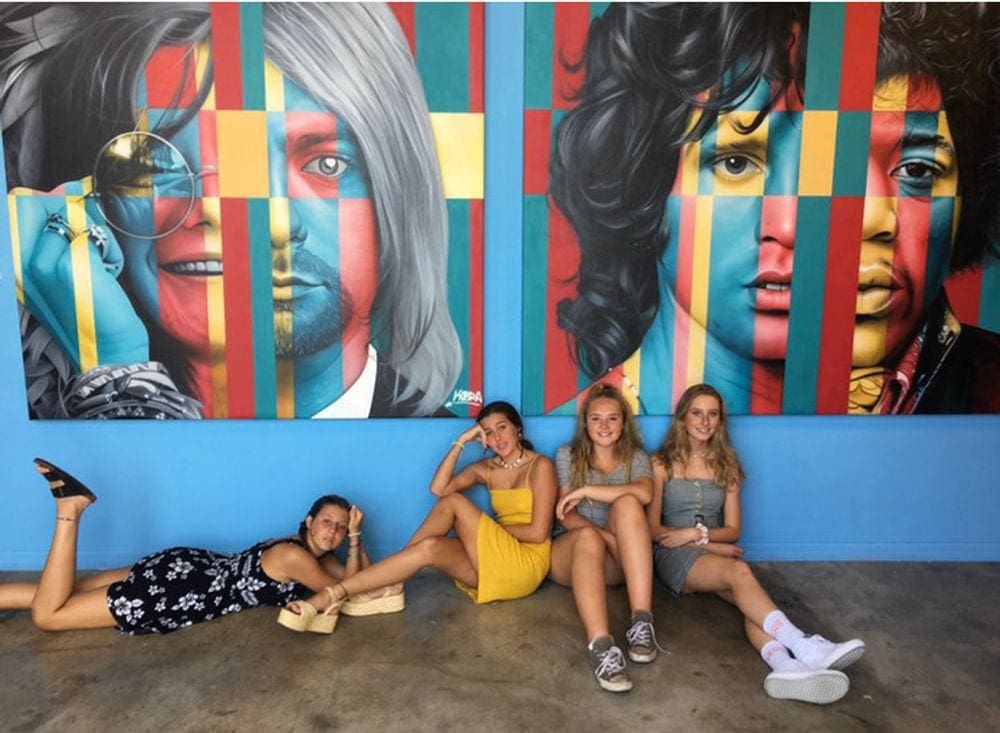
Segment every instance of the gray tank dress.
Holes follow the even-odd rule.
[[[664,487],[661,522],[664,526],[680,528],[693,527],[699,520],[710,529],[721,527],[721,513],[725,498],[725,490],[713,479],[695,479],[671,478]],[[695,562],[707,550],[691,545],[674,548],[667,548],[657,545],[654,554],[654,564],[659,578],[678,596],[681,592],[688,573]]]

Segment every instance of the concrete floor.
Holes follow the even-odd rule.
[[[672,598],[657,584],[654,606],[659,639],[668,652],[649,665],[630,665],[636,689],[620,696],[601,691],[589,673],[580,627],[569,590],[547,583],[529,599],[477,608],[439,573],[425,572],[407,584],[407,610],[399,615],[341,619],[333,636],[298,635],[275,624],[275,609],[257,609],[161,637],[126,637],[112,630],[54,633],[36,631],[26,613],[0,613],[0,731],[168,730],[172,731],[313,730],[404,731],[427,730],[683,730],[810,730],[975,731],[1000,730],[1000,564],[763,563],[754,565],[762,581],[795,623],[838,640],[858,635],[868,642],[867,656],[848,670],[853,686],[845,699],[828,707],[769,699],[761,688],[766,666],[743,640],[739,613],[715,597]],[[627,619],[625,590],[613,589],[609,595],[613,629],[620,639]],[[24,578],[24,574],[5,573],[0,582]]]

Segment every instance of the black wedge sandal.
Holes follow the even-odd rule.
[[[77,496],[87,497],[92,503],[97,501],[97,496],[82,483],[67,472],[41,458],[36,457],[33,462],[38,466],[39,472],[43,474],[48,482],[53,497],[58,498]],[[61,482],[60,487],[53,484],[57,482]]]

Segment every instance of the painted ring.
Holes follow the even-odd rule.
[[[42,231],[58,234],[64,238],[68,244],[72,242],[76,235],[71,228],[67,220],[57,213],[53,213],[48,217]]]
[[[94,245],[98,250],[102,258],[105,256],[109,240],[108,235],[103,227],[97,225],[86,228],[84,231],[90,243]]]

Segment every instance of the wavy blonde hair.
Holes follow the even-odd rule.
[[[571,461],[570,479],[574,488],[586,484],[588,471],[593,467],[594,445],[587,430],[587,417],[591,405],[595,400],[604,398],[613,400],[618,403],[623,417],[622,432],[614,447],[615,453],[623,462],[627,482],[631,481],[632,458],[636,450],[643,450],[643,441],[630,406],[615,387],[599,382],[589,389],[578,412],[574,437],[570,445]]]
[[[718,428],[708,442],[708,454],[706,463],[712,471],[717,482],[728,491],[737,488],[746,477],[738,457],[731,443],[727,426],[727,414],[724,400],[717,390],[706,384],[697,384],[688,388],[679,399],[674,412],[674,416],[661,447],[652,455],[668,468],[675,463],[686,467],[691,457],[689,437],[685,427],[685,419],[694,400],[700,396],[710,396],[718,401],[720,413]]]

